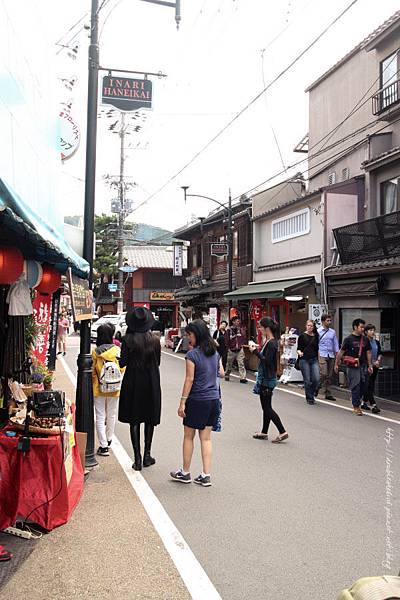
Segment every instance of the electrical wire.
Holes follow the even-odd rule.
[[[82,17],[67,30],[55,44],[55,45],[59,45],[64,38],[74,29],[89,15],[90,11],[86,11]]]
[[[182,167],[173,175],[158,189],[140,204],[138,208],[148,202],[156,196],[162,191],[184,171],[192,164],[196,161],[198,157],[202,154],[234,124],[256,101],[278,81],[324,36],[359,0],[352,0],[340,14],[324,28],[310,44],[303,50],[281,71],[273,79],[269,84],[254,97],[220,130]]]

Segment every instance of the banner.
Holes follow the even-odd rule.
[[[183,272],[183,244],[174,244],[173,247],[174,262],[173,265],[173,276],[182,276]]]
[[[61,291],[57,290],[53,295],[51,305],[51,316],[50,323],[49,340],[47,354],[47,366],[51,371],[55,370],[56,366],[57,342],[58,324],[60,303]]]
[[[49,348],[49,339],[51,316],[52,295],[36,293],[36,295],[32,303],[33,307],[33,313],[35,321],[38,327],[38,332],[36,344],[34,349],[34,353],[38,360],[45,364],[47,363],[47,356]]]

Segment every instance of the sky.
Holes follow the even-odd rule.
[[[173,9],[150,4],[137,0],[107,0],[100,14],[100,62],[103,67],[166,73],[166,79],[153,78],[153,110],[140,113],[141,131],[128,136],[125,169],[130,182],[134,184],[129,194],[135,210],[128,220],[147,223],[173,230],[188,222],[191,218],[204,216],[216,207],[210,201],[193,198],[184,203],[182,185],[190,186],[189,193],[206,195],[222,202],[227,201],[230,188],[235,199],[301,158],[292,150],[308,131],[308,98],[304,89],[398,9],[398,0],[359,0],[322,38],[318,43],[180,174],[175,176],[223,127],[306,48],[323,29],[350,4],[350,0],[186,0],[181,0],[182,22],[177,32]],[[71,113],[81,128],[82,142],[76,154],[63,165],[61,199],[65,215],[83,214],[84,197],[88,31],[80,26],[65,34],[90,8],[90,0],[69,0],[60,11],[60,2],[45,1],[57,78],[77,78],[71,92],[59,85],[63,101],[73,100]],[[119,175],[119,137],[108,130],[110,121],[102,115],[98,122],[96,186],[96,213],[110,212],[110,200],[116,195],[103,179],[105,175]],[[54,45],[61,38],[62,44],[79,45],[76,61],[69,58],[69,49]],[[89,12],[82,24],[89,23]],[[99,115],[104,107],[99,102]]]

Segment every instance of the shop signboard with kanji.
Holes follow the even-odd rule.
[[[93,292],[89,288],[89,284],[87,280],[81,279],[71,274],[71,269],[68,269],[67,274],[71,300],[73,315],[75,321],[87,320],[92,319],[93,311]]]
[[[37,293],[32,303],[33,307],[33,314],[35,322],[37,326],[37,332],[36,343],[34,349],[34,354],[41,363],[47,364],[47,358],[49,347],[49,339],[51,319],[52,294],[43,294]]]
[[[224,243],[212,243],[211,246],[211,254],[212,256],[221,257],[228,255],[229,251],[229,249],[228,244]]]

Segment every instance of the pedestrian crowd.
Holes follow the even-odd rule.
[[[222,320],[217,331],[211,336],[207,325],[201,318],[189,323],[186,330],[190,348],[186,355],[186,370],[178,411],[183,424],[182,467],[170,472],[171,479],[185,484],[193,482],[204,487],[211,486],[212,431],[220,431],[222,405],[220,380],[230,381],[233,364],[237,361],[240,383],[247,384],[244,346],[257,357],[259,362],[254,393],[259,395],[262,412],[262,428],[252,436],[258,440],[268,440],[270,422],[274,424],[279,434],[270,441],[277,444],[287,441],[289,435],[280,417],[272,406],[273,393],[276,388],[280,339],[277,322],[268,317],[263,317],[259,324],[263,342],[259,346],[253,340],[247,341],[245,331],[238,317],[233,317],[229,324]],[[121,422],[129,424],[134,457],[133,469],[139,471],[156,463],[151,453],[154,428],[160,423],[161,411],[160,360],[161,356],[160,334],[154,332],[156,321],[151,311],[144,307],[136,307],[126,315],[127,331],[120,348],[114,337],[114,328],[110,323],[98,327],[96,347],[93,351],[93,388],[96,413],[96,427],[99,444],[98,455],[108,456],[117,418]],[[305,331],[298,336],[296,367],[303,375],[306,404],[314,405],[318,394],[323,395],[327,401],[335,401],[332,389],[333,375],[344,363],[355,415],[362,415],[362,409],[380,413],[374,398],[374,386],[381,359],[381,348],[375,334],[375,327],[359,318],[354,320],[352,334],[346,337],[340,348],[330,315],[324,313],[319,329],[312,320],[307,320]],[[203,471],[192,480],[191,467],[196,430],[199,436]],[[144,423],[144,442],[142,453],[141,428]]]

